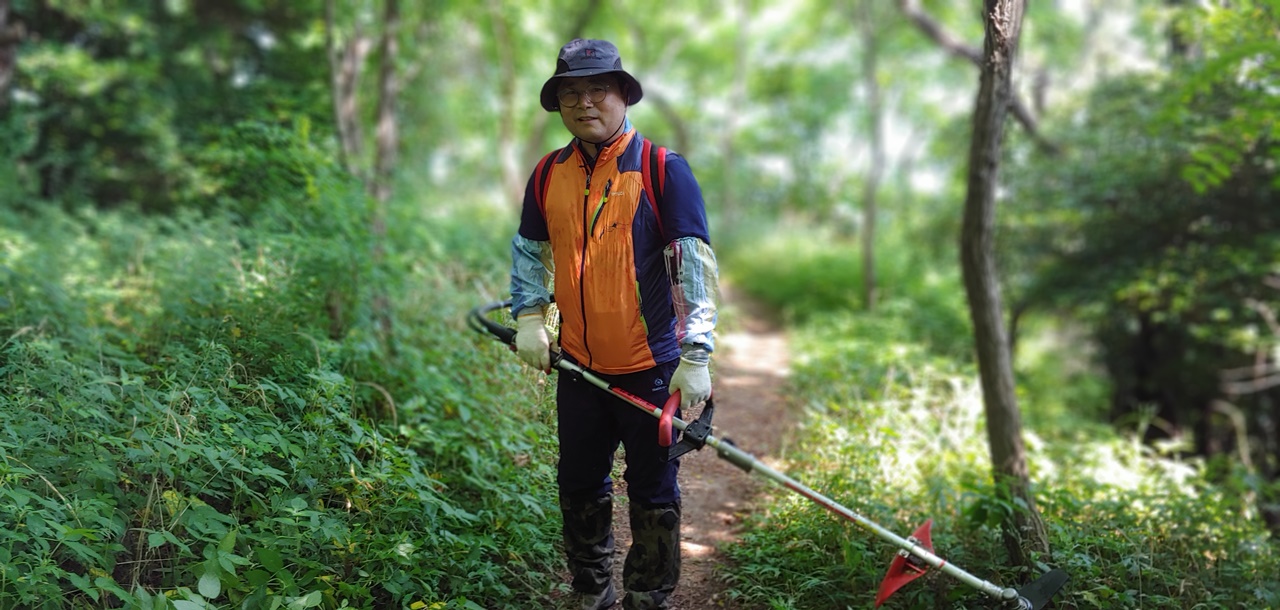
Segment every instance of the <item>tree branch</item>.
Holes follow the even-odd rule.
[[[981,50],[960,40],[945,29],[936,19],[924,12],[917,0],[898,0],[898,5],[903,14],[923,33],[950,54],[970,62],[980,67],[983,61],[983,54]],[[1041,151],[1051,155],[1057,155],[1060,151],[1059,147],[1046,139],[1039,133],[1037,122],[1016,92],[1010,99],[1009,110],[1017,121],[1025,130]]]
[[[1231,395],[1240,395],[1251,394],[1261,392],[1275,387],[1280,386],[1280,375],[1269,375],[1245,381],[1231,382],[1224,382],[1221,387],[1223,391]]]

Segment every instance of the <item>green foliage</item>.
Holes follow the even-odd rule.
[[[36,135],[36,142],[24,156],[31,179],[38,182],[40,192],[47,197],[71,200],[87,196],[106,204],[135,203],[151,208],[174,193],[191,189],[199,180],[182,153],[171,128],[175,110],[172,101],[156,95],[163,82],[156,62],[134,61],[124,57],[95,57],[84,48],[51,41],[25,47],[16,85],[32,92],[40,101],[39,108],[17,108],[23,128]]]
[[[1275,0],[1254,0],[1223,6],[1209,5],[1187,9],[1176,23],[1179,33],[1198,44],[1201,58],[1182,67],[1187,72],[1177,89],[1166,100],[1167,119],[1171,122],[1191,119],[1190,158],[1182,167],[1182,177],[1200,193],[1226,183],[1249,156],[1261,154],[1275,162],[1280,156],[1275,117],[1280,110],[1274,91],[1280,83],[1280,53],[1275,46],[1275,32],[1280,26],[1280,3]],[[1188,108],[1212,108],[1200,116],[1187,112]]]
[[[1223,401],[1242,411],[1246,441],[1267,435],[1271,399],[1252,389],[1247,376],[1234,389],[1224,372],[1244,368],[1273,355],[1278,341],[1273,318],[1279,302],[1270,283],[1280,251],[1280,209],[1275,204],[1278,177],[1268,135],[1245,130],[1251,139],[1215,163],[1222,174],[1186,180],[1188,170],[1205,160],[1205,142],[1226,122],[1251,119],[1238,106],[1258,84],[1248,79],[1215,83],[1194,96],[1184,95],[1198,77],[1175,74],[1113,79],[1097,87],[1085,103],[1060,120],[1065,153],[1057,158],[1031,157],[1010,175],[1011,193],[1004,256],[1012,299],[1020,307],[1073,319],[1097,348],[1092,362],[1107,374],[1113,390],[1108,415],[1120,425],[1133,426],[1150,410],[1148,437],[1171,438],[1206,456],[1236,443],[1237,424],[1215,412]],[[1253,456],[1269,463],[1274,460],[1259,442]]]
[[[802,224],[784,225],[772,223],[757,229],[737,231],[721,250],[722,268],[727,277],[749,293],[794,322],[804,323],[816,317],[861,308],[862,266],[859,245],[828,227],[807,227]],[[911,339],[942,355],[968,354],[968,314],[957,266],[948,271],[923,253],[905,244],[911,237],[900,230],[883,234],[877,253],[877,281],[882,301],[875,306],[891,319],[908,318]]]
[[[228,204],[252,204],[252,226],[239,211],[148,218],[131,212],[22,212],[1,208],[0,374],[7,389],[0,402],[0,607],[67,608],[343,607],[519,608],[543,590],[556,552],[552,423],[541,400],[530,400],[515,362],[461,324],[474,286],[492,286],[504,267],[490,255],[469,263],[417,264],[390,285],[396,320],[396,356],[387,356],[368,321],[371,270],[365,203],[357,186],[316,167],[305,143],[285,133],[249,126],[237,131],[276,138],[254,163],[230,157],[226,191],[247,193]],[[400,232],[405,262],[438,248],[433,233],[467,234],[463,220],[452,226],[435,219],[429,232]],[[244,172],[274,172],[280,198],[249,199]],[[471,231],[469,247],[504,252],[485,232]],[[344,298],[347,311],[335,320],[334,293]],[[294,179],[317,181],[313,189],[295,189]]]
[[[99,207],[134,206],[150,211],[168,211],[185,204],[204,202],[215,188],[195,157],[221,134],[221,127],[239,122],[328,124],[331,106],[326,103],[327,71],[321,39],[310,31],[317,7],[295,2],[269,8],[252,3],[214,8],[192,3],[125,1],[105,8],[94,2],[18,3],[14,16],[33,34],[21,48],[13,87],[22,92],[13,106],[14,123],[30,141],[18,158],[31,189],[45,198],[77,206],[87,198]]]
[[[804,397],[805,417],[787,459],[792,475],[844,505],[902,535],[931,518],[935,551],[947,560],[993,582],[1017,586],[1035,577],[1008,569],[998,527],[1003,516],[1021,508],[996,494],[990,479],[980,392],[971,366],[937,354],[915,338],[913,317],[895,312],[815,315],[791,334],[799,357],[793,366],[792,394]],[[1275,606],[1280,585],[1280,553],[1253,504],[1253,482],[1241,472],[1225,476],[1201,462],[1174,459],[1080,421],[1092,411],[1060,412],[1050,420],[1037,414],[1044,406],[1055,408],[1057,385],[1046,383],[1033,392],[1020,388],[1028,421],[1045,420],[1025,433],[1039,510],[1049,525],[1053,556],[1040,558],[1043,564],[1066,569],[1073,577],[1056,606],[1070,608],[1225,608]],[[729,595],[750,608],[864,607],[870,604],[894,550],[891,546],[796,495],[776,489],[739,540],[725,549],[733,562],[721,572],[731,585]],[[936,573],[910,585],[892,597],[891,608],[968,608],[980,603],[981,593]]]
[[[959,169],[974,72],[882,9],[880,77],[901,148],[882,195],[877,314],[855,316],[862,273],[856,246],[833,230],[777,230],[787,209],[829,218],[857,188],[863,123],[855,24],[826,3],[746,4],[742,18],[713,1],[650,13],[617,3],[588,14],[564,2],[407,5],[401,36],[403,159],[385,241],[373,243],[365,190],[335,164],[322,2],[14,1],[14,16],[26,26],[9,110],[0,126],[0,525],[0,607],[338,607],[523,608],[553,580],[555,525],[549,387],[461,324],[468,307],[501,295],[512,212],[491,207],[494,159],[519,155],[514,136],[543,123],[534,95],[567,28],[583,14],[587,36],[614,36],[648,94],[633,115],[641,129],[679,145],[699,173],[713,213],[738,223],[745,212],[767,212],[767,229],[722,237],[722,271],[801,325],[796,390],[814,414],[793,457],[802,479],[900,531],[935,517],[935,544],[953,561],[1002,582],[1028,580],[1004,570],[993,524],[1015,507],[985,482],[979,403],[968,361],[968,319],[953,256]],[[1023,321],[1018,372],[1037,484],[1060,564],[1073,572],[1072,607],[1276,607],[1275,543],[1266,539],[1250,500],[1276,503],[1277,488],[1227,459],[1180,462],[1109,435],[1095,420],[1122,379],[1098,377],[1083,336],[1105,335],[1102,354],[1123,349],[1139,320],[1160,324],[1168,378],[1213,387],[1220,369],[1276,347],[1265,316],[1276,304],[1260,280],[1275,272],[1275,0],[1187,7],[1179,27],[1205,54],[1169,75],[1113,80],[1072,107],[1037,115],[1068,156],[1015,167],[1001,219],[1010,302],[1045,306]],[[733,596],[779,608],[865,606],[890,554],[882,545],[793,496],[778,496],[733,553]],[[1077,41],[1105,30],[1042,6],[1021,46],[1030,70],[1076,74]],[[936,576],[903,591],[893,602],[921,608],[970,605],[972,593]],[[982,35],[969,7],[930,1],[922,5],[963,40]],[[338,2],[338,38],[374,26],[373,4]],[[374,295],[389,297],[394,330],[386,336],[371,323]],[[906,188],[916,175],[950,175],[933,197]],[[366,69],[359,87],[366,120],[375,74]],[[1164,34],[1148,10],[1138,16],[1152,41]],[[1068,310],[1091,327],[1037,317]],[[555,128],[531,148],[564,142]]]

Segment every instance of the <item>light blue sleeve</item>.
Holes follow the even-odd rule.
[[[718,278],[718,268],[714,252],[708,243],[696,237],[682,237],[671,242],[664,251],[672,284],[672,293],[676,316],[676,332],[683,351],[700,348],[708,354],[714,350],[714,331],[717,320],[717,303],[719,299]]]
[[[551,301],[549,282],[552,266],[550,242],[544,241],[534,241],[517,234],[512,241],[511,295],[512,299],[511,311],[513,318],[526,309],[539,308],[544,310]]]

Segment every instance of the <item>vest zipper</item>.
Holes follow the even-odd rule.
[[[593,359],[587,338],[588,334],[585,295],[585,268],[587,257],[587,251],[591,236],[588,224],[588,211],[590,207],[589,200],[592,173],[588,171],[584,190],[583,203],[583,243],[580,260],[579,281],[580,295],[579,300],[583,323],[583,344],[587,354],[587,368],[591,368]]]
[[[606,183],[601,201],[597,206],[591,220],[590,227],[587,234],[594,237],[594,228],[603,209],[603,208],[608,202],[611,189],[612,180],[610,178]]]

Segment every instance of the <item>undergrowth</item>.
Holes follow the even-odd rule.
[[[1001,586],[1018,586],[1039,576],[1009,569],[998,527],[1003,516],[1019,508],[997,496],[991,483],[981,393],[967,352],[939,347],[960,345],[964,336],[944,337],[920,331],[920,317],[936,315],[942,295],[964,295],[954,282],[934,288],[914,277],[884,274],[882,283],[906,288],[897,301],[872,313],[847,311],[858,285],[827,285],[825,291],[847,296],[791,303],[793,370],[790,382],[801,421],[791,453],[781,456],[793,477],[904,537],[931,518],[934,550],[950,562]],[[1061,396],[1065,373],[1039,361],[1019,364],[1020,405],[1030,423],[1024,430],[1037,505],[1048,526],[1053,555],[1040,558],[1040,568],[1061,567],[1072,576],[1054,608],[1280,608],[1280,554],[1249,496],[1246,472],[1224,478],[1203,462],[1170,457],[1088,420],[1099,410],[1085,406],[1074,413],[1061,402],[1102,395],[1091,388]],[[724,548],[731,561],[720,573],[730,584],[728,595],[744,606],[783,609],[870,607],[895,550],[868,530],[842,520],[799,496],[772,487],[762,511],[753,516],[740,540]],[[821,285],[833,276],[832,260],[857,261],[851,247],[827,244],[834,252],[812,257],[804,240],[783,234],[775,242],[725,256],[737,286],[764,299],[781,302],[786,293],[778,288],[778,256],[758,256],[760,249],[788,253],[789,283]],[[885,608],[967,608],[992,606],[981,593],[935,571],[895,593]]]
[[[66,206],[0,206],[0,489],[0,607],[7,608],[448,608],[526,608],[531,596],[547,592],[557,559],[553,440],[545,393],[530,392],[527,377],[503,349],[464,327],[464,312],[502,290],[505,248],[474,212],[425,219],[404,205],[378,264],[372,259],[368,208],[358,186],[344,179],[302,143],[297,150],[263,149],[289,158],[282,171],[300,173],[305,188],[275,197],[164,217]],[[371,305],[378,294],[387,296],[393,330],[380,333]],[[222,156],[223,179],[237,181],[235,159]],[[466,243],[471,258],[441,256],[454,243]]]

